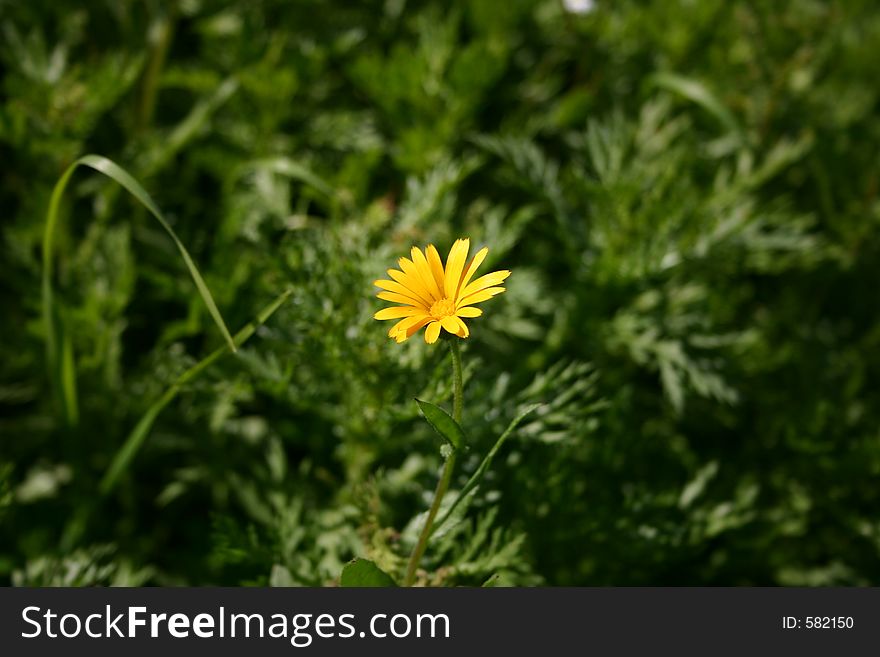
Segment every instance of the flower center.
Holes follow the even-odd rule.
[[[455,309],[455,304],[451,299],[445,298],[433,303],[429,311],[431,316],[436,319],[440,319],[444,317],[454,315]]]

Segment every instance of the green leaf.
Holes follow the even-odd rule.
[[[177,379],[161,397],[148,408],[116,454],[100,484],[100,490],[104,495],[111,491],[121,475],[128,467],[145,440],[157,416],[177,395],[186,383],[196,378],[199,374],[222,356],[230,351],[230,346],[224,346],[219,348],[180,375]],[[261,311],[253,321],[249,323],[237,333],[233,339],[233,343],[236,348],[245,343],[255,332],[257,328],[268,320],[287,299],[291,295],[291,290],[287,290]]]
[[[415,400],[428,423],[444,438],[456,449],[460,449],[464,442],[464,433],[459,424],[444,410],[435,404],[415,398]]]
[[[373,562],[366,559],[355,559],[344,566],[340,579],[340,585],[344,587],[397,587],[393,579]]]

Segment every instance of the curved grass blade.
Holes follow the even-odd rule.
[[[76,425],[78,420],[75,380],[75,365],[69,340],[64,333],[61,318],[55,305],[52,285],[54,236],[59,219],[60,201],[74,171],[81,166],[89,167],[109,177],[126,189],[155,217],[174,242],[184,261],[208,310],[231,350],[235,352],[235,345],[209,290],[190,255],[150,196],[130,174],[109,159],[96,155],[85,155],[74,162],[66,169],[54,187],[50,200],[43,239],[42,313],[47,333],[47,356],[51,377],[57,387],[62,403],[65,420],[68,425]]]
[[[452,515],[456,508],[480,482],[491,464],[495,456],[512,433],[527,416],[543,404],[532,404],[513,419],[484,458],[477,469],[458,494],[456,498],[438,522],[436,522],[432,530],[432,534],[438,530]]]
[[[222,346],[180,375],[159,399],[151,405],[138,422],[116,454],[100,484],[100,492],[105,495],[111,491],[120,477],[129,466],[145,440],[157,416],[177,395],[185,384],[192,380],[221,357],[230,351],[230,346]],[[268,305],[249,323],[236,334],[232,341],[235,347],[241,346],[254,334],[258,327],[264,323],[275,313],[291,294],[293,290],[287,290]]]
[[[719,98],[704,85],[698,81],[687,77],[672,73],[657,73],[648,77],[648,83],[679,95],[697,104],[714,116],[726,129],[741,139],[742,133],[738,121],[730,110],[721,102]]]
[[[158,145],[156,149],[146,152],[142,160],[142,170],[148,173],[152,173],[161,169],[195,137],[215,112],[227,102],[239,88],[238,80],[233,76],[225,80],[213,93],[196,104],[190,112]]]
[[[257,160],[246,164],[244,168],[252,170],[264,169],[306,184],[310,186],[322,194],[331,199],[335,196],[333,188],[319,176],[307,167],[296,161],[285,157],[277,157],[268,159]]]

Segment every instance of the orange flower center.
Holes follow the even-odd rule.
[[[455,315],[455,304],[451,299],[445,298],[433,303],[430,309],[430,314],[433,318],[438,320],[444,317]]]

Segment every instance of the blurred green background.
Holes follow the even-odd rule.
[[[452,486],[461,487],[510,418],[533,401],[546,403],[509,441],[464,514],[429,546],[420,582],[437,585],[862,585],[880,582],[880,204],[878,197],[880,14],[875,1],[524,1],[93,1],[0,0],[0,317],[0,582],[8,584],[329,585],[352,556],[367,556],[398,577],[413,539],[414,518],[428,506],[440,465],[439,440],[418,414],[413,396],[449,405],[448,353],[417,338],[396,346],[372,315],[380,306],[371,283],[415,244],[435,243],[443,254],[459,235],[492,249],[484,270],[511,268],[507,293],[486,304],[465,346],[465,423],[471,443]],[[41,243],[50,193],[66,167],[84,153],[99,153],[121,164],[150,192],[192,254],[233,334],[287,288],[292,296],[235,356],[227,354],[184,384],[160,414],[115,485],[102,494],[99,483],[132,429],[182,372],[225,344],[172,242],[147,212],[116,183],[86,168],[75,172],[61,206],[53,281],[75,368],[78,417],[68,417],[53,390],[40,311]]]

